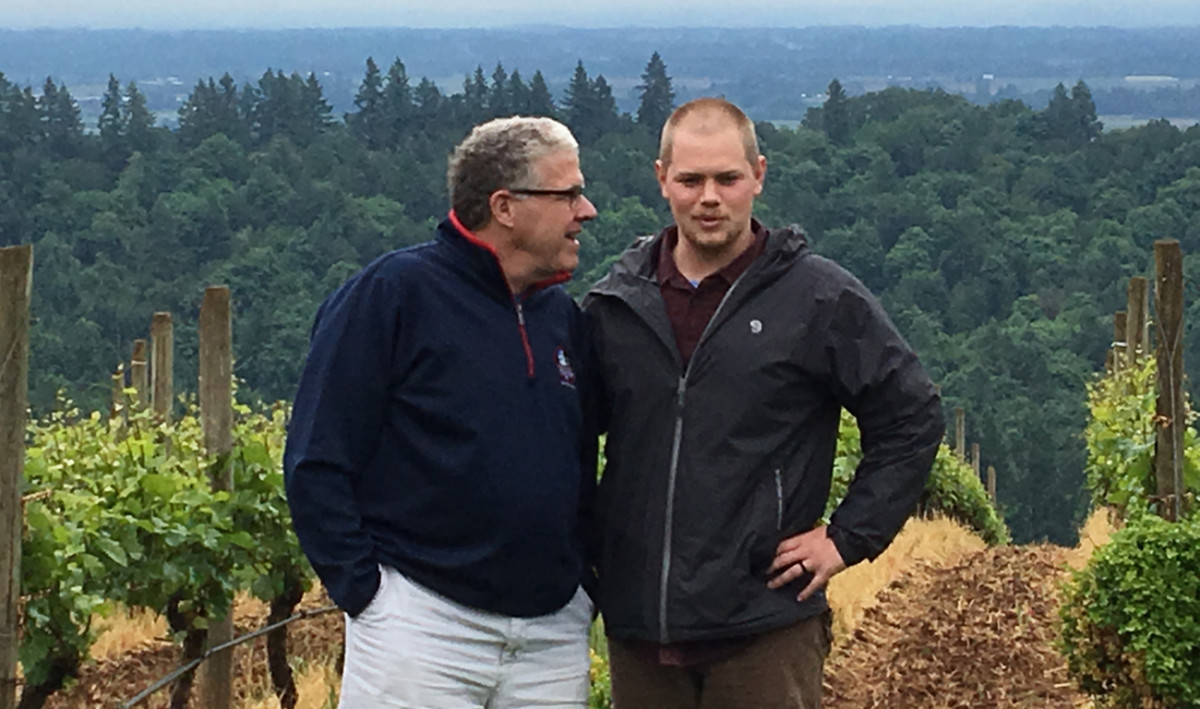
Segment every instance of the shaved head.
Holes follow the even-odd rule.
[[[756,163],[760,154],[753,122],[737,106],[723,98],[715,97],[704,97],[686,103],[675,110],[665,123],[661,135],[659,159],[663,165],[670,165],[675,131],[682,127],[702,135],[713,135],[731,126],[736,127],[740,134],[747,161],[752,164]]]

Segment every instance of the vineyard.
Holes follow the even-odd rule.
[[[291,709],[300,702],[284,620],[291,618],[314,582],[290,526],[280,467],[289,410],[284,404],[254,407],[235,402],[229,368],[210,364],[228,356],[227,327],[204,326],[207,310],[201,309],[202,330],[226,333],[225,355],[206,356],[202,337],[201,396],[176,398],[161,374],[170,371],[169,330],[156,331],[149,379],[142,342],[130,364],[132,388],[117,374],[109,412],[82,412],[63,396],[48,416],[22,424],[19,535],[18,613],[21,709],[55,706],[64,688],[104,686],[89,659],[105,616],[140,610],[164,617],[173,643],[171,666],[184,669],[158,685],[172,709],[194,706],[194,666],[211,654],[201,671],[202,706],[232,706],[233,685],[254,674],[265,675],[280,707]],[[1182,408],[1164,415],[1162,391],[1175,367],[1170,359],[1146,357],[1146,340],[1132,338],[1110,358],[1110,372],[1090,386],[1087,475],[1095,507],[1112,515],[1121,529],[1057,592],[1065,556],[1053,550],[1008,546],[1008,532],[980,477],[959,452],[942,445],[921,503],[921,517],[950,518],[991,548],[935,568],[921,564],[895,575],[833,657],[831,680],[832,706],[1048,706],[1076,697],[1076,685],[1104,707],[1184,707],[1200,705],[1200,529],[1193,511],[1200,482],[1200,446]],[[840,501],[862,454],[854,421],[845,415],[838,443],[834,485],[827,512]],[[235,630],[264,635],[266,672],[213,649]],[[298,626],[304,663],[337,643],[339,617],[332,615]],[[609,704],[603,634],[595,632],[593,707]],[[137,696],[101,696],[104,706],[131,706],[154,695],[140,689]],[[859,676],[871,668],[892,674],[866,684],[845,681],[844,668]],[[235,598],[258,599],[264,612],[250,616],[233,608]],[[213,667],[222,662],[240,677],[223,685]],[[1173,450],[1163,446],[1164,431],[1183,445]],[[224,378],[225,399],[206,387]],[[1181,484],[1163,491],[1173,469]],[[936,679],[942,691],[919,685]],[[0,379],[1,394],[12,379]]]
[[[34,709],[77,673],[94,639],[93,618],[119,606],[164,614],[180,644],[182,663],[202,654],[209,625],[227,615],[234,595],[243,589],[270,605],[269,622],[288,617],[312,581],[291,528],[282,483],[281,464],[285,410],[281,407],[259,413],[238,405],[234,429],[234,451],[228,462],[204,453],[202,431],[194,411],[171,424],[157,422],[152,412],[132,410],[113,419],[97,412],[84,416],[64,401],[60,411],[31,426],[26,465],[26,532],[22,552],[23,634],[20,656],[26,679],[21,708]],[[232,467],[233,491],[214,491],[208,476],[225,464]],[[271,666],[280,670],[280,696],[290,692],[286,657],[272,655]],[[176,684],[174,706],[184,706],[190,689],[186,681]]]
[[[94,619],[116,608],[145,609],[165,615],[178,642],[180,665],[203,653],[208,625],[228,613],[234,596],[243,590],[271,605],[267,623],[288,617],[313,581],[290,526],[280,470],[287,412],[282,404],[260,412],[241,405],[235,407],[233,453],[227,461],[205,454],[198,410],[192,405],[173,424],[157,421],[152,411],[134,407],[135,390],[125,392],[127,409],[83,414],[64,399],[54,414],[30,425],[26,464],[26,530],[23,548],[22,592],[26,596],[21,661],[26,676],[21,709],[34,709],[78,674],[95,638]],[[927,493],[926,508],[958,518],[995,543],[1005,541],[1004,528],[972,470],[943,445]],[[839,443],[838,494],[843,493],[858,460],[857,428],[846,418]],[[233,467],[233,491],[213,491],[210,473],[225,465]],[[186,681],[175,685],[172,706],[185,707],[190,688]],[[269,663],[287,675],[287,656],[273,654]],[[290,678],[274,684],[281,697],[289,693]]]

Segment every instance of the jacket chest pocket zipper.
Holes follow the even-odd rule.
[[[774,478],[776,494],[777,531],[782,530],[783,506],[783,491],[781,473],[781,469],[777,467],[774,471]]]

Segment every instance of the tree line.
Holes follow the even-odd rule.
[[[578,63],[566,92],[554,97],[537,71],[477,67],[458,92],[447,94],[427,78],[411,78],[398,58],[384,68],[369,59],[351,111],[335,117],[317,77],[271,71],[240,85],[228,75],[197,82],[179,111],[179,129],[156,127],[131,84],[110,80],[99,125],[85,130],[67,86],[49,80],[40,94],[0,77],[0,244],[36,244],[31,402],[45,412],[61,387],[87,406],[100,407],[108,394],[107,374],[146,331],[145,313],[169,309],[190,323],[204,286],[219,282],[232,287],[236,310],[234,339],[241,396],[269,400],[292,397],[314,311],[325,295],[366,262],[388,250],[425,241],[446,211],[445,160],[451,148],[478,121],[516,111],[561,117],[579,137],[588,193],[601,215],[581,235],[581,264],[568,289],[578,296],[636,236],[657,231],[669,219],[652,172],[658,131],[676,96],[665,62],[655,52],[642,72],[637,111],[618,112],[607,80]],[[1083,488],[1085,385],[1101,365],[1128,276],[1147,274],[1152,240],[1177,237],[1189,254],[1200,250],[1200,127],[1182,131],[1163,121],[1124,131],[1103,132],[1088,86],[1059,87],[1041,110],[1010,100],[981,106],[945,92],[893,88],[852,98],[834,81],[825,102],[794,128],[757,125],[769,172],[757,213],[766,224],[800,223],[817,251],[837,258],[877,293],[941,386],[948,407],[962,406],[987,464],[1000,471],[999,497],[1015,539],[1070,542],[1088,499]],[[195,332],[181,325],[176,372],[184,390],[195,367]],[[1198,277],[1196,256],[1187,257],[1187,273]]]

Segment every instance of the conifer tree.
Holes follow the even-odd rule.
[[[416,130],[425,133],[431,132],[438,127],[442,117],[443,96],[436,84],[424,76],[416,88],[414,96]]]
[[[12,132],[10,113],[12,109],[13,97],[17,92],[16,86],[9,82],[4,73],[0,70],[0,152],[9,153],[17,146],[17,137]]]
[[[257,110],[258,103],[263,99],[260,89],[254,83],[248,82],[239,89],[237,97],[237,114],[246,124],[247,139],[252,138],[254,116]]]
[[[322,88],[314,73],[310,73],[305,80],[297,72],[286,77],[280,69],[273,74],[269,69],[259,81],[260,98],[254,108],[253,125],[259,143],[265,143],[278,134],[286,135],[300,145],[306,145],[322,132],[331,121],[332,109],[324,98]]]
[[[364,142],[369,149],[378,149],[384,141],[385,116],[382,74],[371,56],[366,59],[366,72],[354,99],[354,104],[358,111],[346,115],[345,120],[352,135]]]
[[[15,135],[26,137],[25,144],[32,145],[44,141],[46,137],[45,127],[41,119],[38,98],[34,95],[32,87],[27,85],[10,103],[9,118],[9,124]]]
[[[33,146],[45,140],[45,127],[40,114],[39,102],[29,86],[22,89],[7,80],[0,71],[0,166],[4,165],[6,158],[11,158],[13,150],[19,146]]]
[[[131,81],[126,88],[126,96],[122,112],[122,122],[124,127],[127,147],[132,151],[149,152],[155,149],[156,143],[154,128],[156,121],[154,114],[148,110],[146,97],[139,90],[135,82]]]
[[[210,137],[220,133],[244,146],[249,144],[249,117],[254,114],[259,94],[248,84],[240,97],[236,83],[228,73],[222,76],[219,84],[210,77],[207,81],[200,80],[179,110],[179,125],[177,136],[184,147],[194,147]]]
[[[42,94],[38,101],[38,108],[42,115],[42,121],[48,123],[50,120],[50,115],[57,103],[58,87],[53,81],[52,77],[47,77],[43,85]]]
[[[98,129],[103,149],[107,152],[121,152],[124,129],[122,118],[122,99],[120,82],[110,73],[106,89],[101,102],[101,113],[98,120]]]
[[[508,92],[508,76],[501,63],[498,62],[492,74],[492,82],[487,101],[488,113],[492,118],[510,115],[515,112]]]
[[[383,112],[386,119],[388,144],[392,145],[409,130],[414,116],[413,93],[404,63],[397,57],[387,72],[387,80],[383,90]]]
[[[524,82],[520,74],[519,70],[514,70],[508,81],[506,93],[510,104],[510,112],[514,114],[527,115],[531,114],[530,105],[531,93],[529,88]]]
[[[638,85],[640,100],[636,115],[637,123],[653,131],[657,131],[663,126],[673,110],[675,95],[673,91],[670,78],[666,72],[666,66],[658,52],[654,51],[641,76],[642,83]]]
[[[565,92],[563,103],[563,110],[566,123],[580,142],[590,142],[590,126],[596,102],[593,91],[593,83],[589,78],[581,60],[577,64],[571,80]]]
[[[323,89],[315,74],[310,72],[300,91],[301,101],[301,108],[303,120],[301,130],[305,137],[310,139],[322,131],[333,122],[332,113],[332,108],[323,95]],[[299,78],[294,74],[292,78]]]
[[[487,113],[488,86],[481,65],[478,65],[472,77],[465,78],[462,92],[463,107],[465,114],[462,118],[469,124],[478,123],[486,117]]]
[[[851,128],[847,97],[839,80],[834,78],[827,87],[827,97],[822,109],[821,126],[831,142],[837,145],[844,145],[849,139]]]
[[[1070,97],[1063,84],[1059,83],[1055,87],[1046,108],[1039,115],[1040,129],[1034,132],[1038,137],[1044,139],[1057,139],[1066,140],[1070,135],[1076,122],[1075,110]]]
[[[249,120],[252,104],[243,105],[243,99],[255,97],[252,90],[246,95],[239,95],[239,90],[236,82],[227,71],[212,89],[214,122],[217,129],[228,137],[241,145],[248,146],[250,137]],[[253,88],[248,84],[247,89]]]
[[[1072,116],[1075,123],[1074,136],[1075,142],[1080,144],[1096,141],[1102,133],[1103,125],[1097,118],[1096,107],[1090,89],[1083,80],[1079,80],[1071,91]]]
[[[57,86],[48,76],[43,86],[43,93],[38,103],[39,112],[50,149],[57,157],[64,158],[74,157],[83,136],[83,127],[78,104],[74,101],[65,84]]]
[[[276,72],[268,68],[257,82],[256,99],[251,110],[250,117],[251,132],[256,143],[265,144],[284,130],[284,105],[290,103],[285,95],[287,79],[281,71]]]
[[[606,133],[615,129],[619,119],[611,87],[601,74],[593,80],[589,79],[581,61],[577,65],[571,81],[566,91],[563,110],[566,117],[566,122],[578,140],[583,144],[593,143]]]
[[[616,129],[619,117],[614,96],[611,87],[602,75],[598,75],[592,83],[592,98],[594,102],[594,113],[591,127],[594,134],[593,141],[606,133]]]
[[[1062,83],[1057,84],[1045,109],[1034,115],[1026,125],[1030,135],[1036,139],[1055,142],[1060,149],[1075,149],[1100,137],[1101,123],[1097,120],[1095,105],[1089,88],[1080,80],[1069,93]]]
[[[537,116],[556,117],[558,112],[551,94],[540,70],[537,70],[530,82],[527,114]]]
[[[212,100],[206,96],[209,89],[204,80],[199,80],[196,85],[178,110],[178,123],[177,136],[183,146],[188,147],[193,147],[206,139],[212,129],[211,122],[211,108]]]

